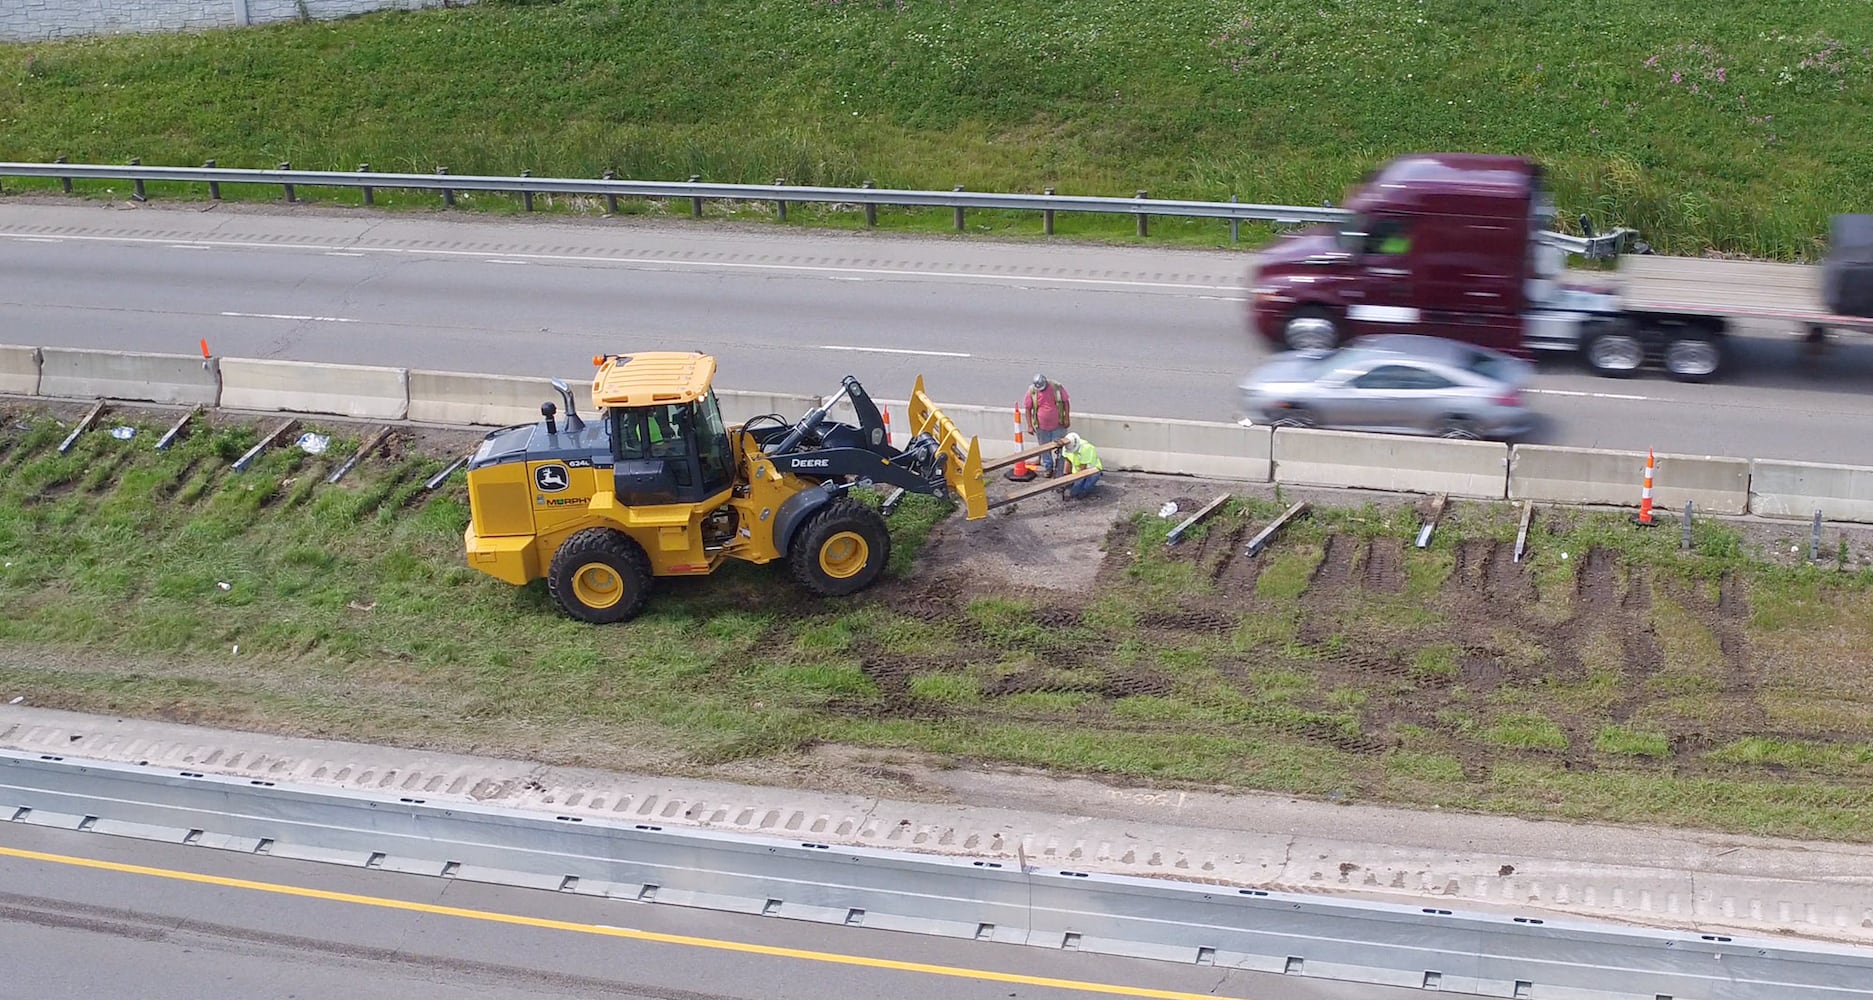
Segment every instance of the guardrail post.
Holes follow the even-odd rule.
[[[72,183],[69,177],[59,177],[63,193],[68,194],[72,193]],[[67,156],[61,155],[56,157],[54,162],[63,164],[68,162]]]
[[[1043,223],[1044,235],[1053,236],[1055,231],[1054,225],[1055,217],[1053,208],[1043,209]],[[1045,196],[1053,196],[1056,188],[1046,187],[1043,192]]]
[[[534,206],[533,193],[529,190],[523,190],[521,193],[524,211],[531,212],[534,210]],[[521,174],[523,178],[530,177],[531,173],[529,169],[522,169]]]
[[[1137,214],[1137,235],[1140,237],[1147,237],[1149,231],[1147,214],[1141,212]],[[1148,198],[1148,192],[1145,190],[1138,190],[1136,198],[1140,200]]]
[[[444,188],[442,192],[446,207],[455,207],[455,197],[452,189]],[[440,166],[436,168],[437,175],[448,175],[448,168],[445,166]]]
[[[1681,542],[1681,549],[1690,550],[1692,543],[1693,500],[1687,499],[1682,523]]]
[[[133,200],[140,202],[146,202],[145,185],[143,179],[139,178],[133,178]],[[132,157],[128,163],[132,166],[141,166],[140,157]]]
[[[362,188],[363,204],[371,207],[374,203],[374,187],[367,185]],[[367,173],[371,171],[370,163],[361,163],[356,170],[361,173]]]
[[[954,206],[954,227],[956,231],[961,232],[965,230],[965,209],[960,205]],[[964,189],[964,185],[958,184],[952,189],[956,192],[962,192]]]
[[[875,203],[867,202],[864,207],[867,224],[868,227],[875,227],[877,222],[877,212]],[[875,184],[870,180],[865,180],[861,186],[866,189],[871,189],[875,188]]]
[[[1239,230],[1240,220],[1233,217],[1230,221],[1230,238],[1232,243],[1239,243]],[[1232,194],[1229,201],[1233,204],[1240,202],[1237,195]]]
[[[1816,509],[1813,516],[1812,524],[1811,543],[1809,551],[1809,561],[1812,562],[1818,559],[1822,522],[1822,509]]]
[[[605,196],[608,214],[613,215],[617,214],[618,209],[616,195],[608,192]],[[616,175],[615,170],[607,169],[602,173],[602,179],[607,181],[616,180]]]
[[[292,203],[296,202],[296,193],[294,185],[290,183],[283,183],[285,201]],[[282,171],[287,171],[291,169],[290,161],[282,161],[279,165],[278,169]]]
[[[779,222],[786,223],[788,218],[788,207],[789,203],[785,200],[776,200],[777,217]],[[777,177],[775,180],[775,186],[784,186],[786,182],[784,177]]]
[[[692,196],[691,201],[692,217],[697,218],[701,218],[703,213],[703,199],[698,196]],[[688,183],[693,184],[699,183],[701,179],[701,175],[690,175],[688,179]]]
[[[217,201],[221,200],[221,193],[218,181],[209,181],[209,191],[211,200]],[[204,162],[204,167],[211,170],[217,168],[217,159],[210,158]]]

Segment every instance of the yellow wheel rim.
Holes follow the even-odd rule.
[[[590,563],[578,568],[573,577],[573,592],[581,604],[594,609],[606,609],[618,604],[624,597],[623,582],[619,573],[610,566],[602,563]]]
[[[845,531],[832,536],[823,543],[819,553],[819,564],[823,572],[830,577],[837,579],[851,578],[863,570],[869,559],[869,543],[857,532]]]

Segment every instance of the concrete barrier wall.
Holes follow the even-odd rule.
[[[405,420],[408,410],[408,371],[397,368],[318,364],[288,361],[225,358],[221,360],[222,389],[221,406],[235,409],[331,414],[370,419]]]
[[[1810,518],[1818,508],[1824,520],[1873,523],[1873,468],[1852,466],[1761,460],[1751,462],[1750,491],[1750,513],[1771,517]]]
[[[1602,504],[1638,507],[1643,481],[1646,453],[1516,444],[1511,453],[1508,487],[1510,498],[1570,504]],[[1679,511],[1689,499],[1698,511],[1722,514],[1742,514],[1748,511],[1751,479],[1749,461],[1744,459],[1657,453],[1653,493],[1655,505]]]
[[[1270,427],[1168,419],[1147,419],[1088,414],[1074,415],[1071,428],[1095,444],[1106,469],[1146,471],[1268,483],[1273,478],[1272,445],[1275,433]]]
[[[38,395],[40,379],[40,348],[9,345],[0,345],[0,393],[27,395]]]
[[[718,389],[716,395],[725,421],[730,424],[742,423],[757,416],[774,414],[791,424],[822,403],[821,397],[814,396]]]
[[[1288,484],[1446,494],[1497,499],[1506,498],[1509,448],[1506,444],[1370,433],[1282,429],[1274,433],[1272,449],[1274,481]]]
[[[43,348],[39,395],[78,398],[103,398],[173,404],[216,405],[220,394],[218,360],[183,354],[144,354],[85,349]]]
[[[563,402],[549,379],[420,370],[408,372],[408,420],[428,423],[501,427],[541,420],[540,404],[550,401],[562,409]],[[592,414],[590,379],[567,380],[580,414],[589,418]]]

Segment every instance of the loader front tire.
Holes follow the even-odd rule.
[[[884,517],[874,510],[847,497],[832,502],[811,517],[799,530],[789,549],[790,566],[796,581],[807,590],[821,596],[843,596],[858,592],[875,583],[885,568],[890,554],[890,537]]]
[[[568,616],[593,624],[610,624],[626,621],[640,614],[648,600],[652,576],[648,558],[635,541],[620,531],[606,528],[587,528],[572,535],[555,551],[547,576],[549,593]]]

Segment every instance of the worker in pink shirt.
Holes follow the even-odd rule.
[[[1022,406],[1029,432],[1033,434],[1037,444],[1051,444],[1060,440],[1070,426],[1070,400],[1065,387],[1037,373],[1033,378],[1030,389],[1024,398]],[[1056,477],[1060,472],[1056,454],[1051,450],[1042,454],[1041,463],[1048,478]]]

